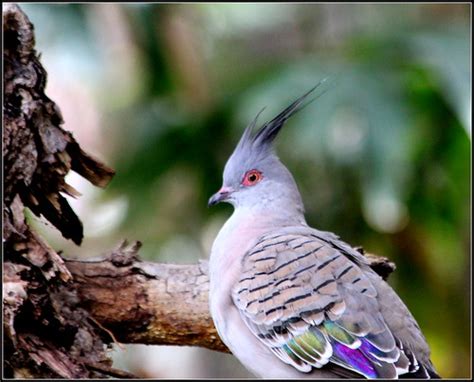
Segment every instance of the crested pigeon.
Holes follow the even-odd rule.
[[[316,86],[295,101],[273,119],[254,132],[258,116],[249,124],[225,166],[222,188],[209,199],[209,206],[226,201],[234,206],[233,213],[220,230],[213,244],[209,263],[210,285],[210,312],[219,335],[225,344],[246,368],[258,377],[265,378],[440,378],[430,359],[430,349],[415,319],[393,289],[376,273],[370,268],[368,260],[359,251],[342,241],[335,234],[308,227],[304,217],[304,206],[294,178],[275,153],[273,142],[285,122],[301,108]]]

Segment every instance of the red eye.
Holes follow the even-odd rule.
[[[263,177],[261,172],[257,170],[253,169],[253,170],[248,171],[245,175],[242,181],[242,185],[247,186],[252,186],[259,182]]]

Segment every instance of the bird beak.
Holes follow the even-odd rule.
[[[218,192],[211,196],[211,197],[208,202],[208,207],[218,204],[218,203],[226,200],[230,194],[234,191],[232,188],[223,186]]]

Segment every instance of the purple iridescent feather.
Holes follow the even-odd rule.
[[[342,361],[352,367],[356,370],[360,372],[367,377],[374,378],[378,377],[377,373],[370,360],[358,349],[352,349],[340,343],[333,343],[333,347],[334,355]]]
[[[359,349],[366,355],[367,355],[372,358],[375,356],[382,357],[386,356],[388,355],[384,352],[378,349],[374,346],[368,341],[364,339],[361,339],[361,345]],[[396,360],[395,358],[394,361]]]

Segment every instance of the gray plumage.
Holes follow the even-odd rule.
[[[257,117],[247,127],[225,167],[223,188],[208,201],[210,205],[223,201],[230,203],[236,208],[216,237],[210,256],[210,310],[219,335],[232,352],[247,368],[258,376],[266,378],[333,378],[350,377],[385,378],[410,377],[423,378],[438,377],[430,359],[430,350],[415,320],[404,304],[388,284],[370,268],[364,256],[333,234],[316,230],[308,226],[304,218],[303,202],[293,177],[274,152],[273,141],[288,118],[302,108],[313,88],[254,133]]]

